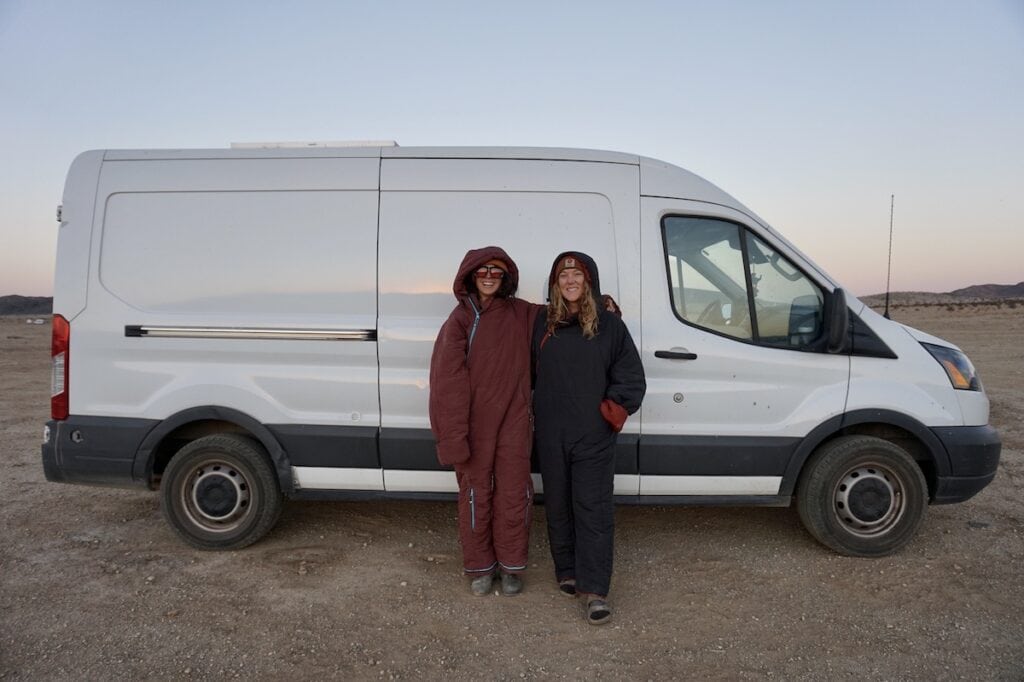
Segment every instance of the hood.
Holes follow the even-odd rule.
[[[478,268],[491,260],[500,260],[508,265],[508,275],[513,285],[513,291],[518,290],[519,278],[519,273],[517,265],[502,248],[495,246],[488,246],[477,249],[473,249],[467,252],[463,259],[453,283],[453,291],[456,297],[461,299],[469,294],[466,285],[466,280]]]
[[[594,260],[587,254],[577,251],[567,251],[561,253],[554,259],[549,272],[549,288],[555,284],[557,277],[555,269],[561,259],[571,255],[582,261],[585,267],[590,274],[591,282],[590,282],[592,294],[596,302],[600,302],[602,296],[600,288],[598,268]]]
[[[927,343],[932,345],[950,348],[957,350],[962,350],[950,342],[917,329],[901,323],[896,323],[901,327],[913,338],[920,343]]]

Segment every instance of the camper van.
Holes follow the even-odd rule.
[[[520,264],[520,297],[542,303],[553,255],[572,248],[590,254],[601,267],[602,289],[614,297],[641,352],[649,389],[641,410],[627,421],[616,445],[615,497],[620,503],[795,506],[810,535],[840,554],[886,556],[906,545],[917,532],[928,504],[963,502],[984,488],[995,476],[1001,448],[981,382],[967,356],[952,344],[881,316],[854,298],[801,251],[730,195],[695,174],[663,162],[626,153],[556,148],[422,148],[377,144],[366,146],[257,146],[215,150],[87,151],[70,167],[59,215],[52,343],[52,418],[46,425],[41,461],[50,481],[138,487],[159,491],[165,519],[186,542],[204,549],[236,549],[257,541],[273,527],[285,499],[456,498],[455,473],[438,464],[428,420],[428,365],[436,333],[454,304],[451,280],[466,250],[495,243]]]

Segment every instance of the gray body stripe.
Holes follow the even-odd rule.
[[[370,329],[350,330],[261,328],[204,327],[146,326],[125,326],[125,336],[132,337],[189,338],[306,340],[351,341],[376,341],[377,331]]]

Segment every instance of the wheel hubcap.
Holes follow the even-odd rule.
[[[223,532],[236,528],[245,518],[251,506],[251,488],[244,474],[236,467],[225,461],[209,461],[196,466],[182,490],[183,506],[194,523],[209,531]]]
[[[218,469],[202,474],[196,482],[193,492],[193,498],[199,512],[211,519],[218,520],[227,517],[237,508],[242,492],[239,486],[230,473],[226,474]]]
[[[858,466],[850,470],[841,478],[834,495],[834,511],[839,522],[849,531],[861,536],[875,536],[888,531],[902,517],[904,510],[904,498],[903,487],[898,477],[889,468],[871,464]]]

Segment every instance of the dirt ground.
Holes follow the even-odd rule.
[[[161,517],[156,493],[46,483],[40,463],[40,436],[48,415],[49,325],[25,325],[25,317],[0,318],[0,431],[4,472],[0,482],[0,679],[224,678],[453,679],[910,679],[937,680],[1024,679],[1024,500],[1018,487],[1024,480],[1024,308],[896,308],[892,317],[950,340],[965,349],[981,372],[1004,443],[1000,472],[992,485],[965,504],[930,507],[917,539],[896,556],[876,560],[843,558],[820,546],[803,530],[794,509],[618,507],[612,623],[599,629],[585,624],[579,603],[556,594],[540,508],[536,507],[525,592],[517,597],[473,597],[460,574],[454,502],[291,502],[268,538],[240,552],[199,552],[180,542]]]

